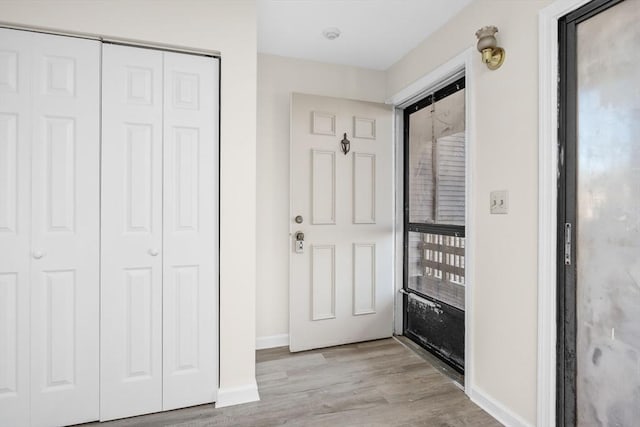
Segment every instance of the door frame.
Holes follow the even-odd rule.
[[[560,19],[591,1],[592,0],[559,0],[539,11],[539,38],[538,42],[539,78],[539,112],[538,189],[538,312],[537,395],[537,425],[541,427],[551,427],[556,425],[557,377],[557,340],[558,322],[557,263],[559,237],[557,232],[558,220],[559,137],[558,128],[560,121],[558,108],[560,67],[559,61],[560,47],[558,25]]]
[[[393,276],[395,293],[394,314],[394,330],[397,335],[402,335],[403,323],[404,229],[404,109],[432,92],[453,82],[464,75],[465,79],[465,138],[466,143],[465,162],[466,173],[465,182],[465,285],[465,393],[475,401],[483,399],[482,392],[478,391],[473,380],[474,350],[473,305],[473,287],[475,275],[474,257],[475,231],[475,190],[474,185],[475,167],[475,137],[476,133],[475,118],[475,69],[472,61],[477,56],[473,47],[464,50],[445,63],[434,69],[386,100],[385,102],[394,106],[394,169],[395,184],[394,255],[395,259]]]

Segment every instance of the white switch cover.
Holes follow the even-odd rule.
[[[490,214],[508,214],[508,190],[502,190],[500,191],[492,191],[490,194]]]

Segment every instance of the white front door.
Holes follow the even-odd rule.
[[[388,105],[293,93],[291,113],[291,186],[290,315],[290,350],[296,351],[388,337],[393,334],[393,285],[392,281],[393,241],[392,109]],[[349,143],[341,143],[345,136]]]

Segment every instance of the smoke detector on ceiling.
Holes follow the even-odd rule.
[[[334,40],[338,38],[340,36],[341,32],[339,28],[334,27],[330,27],[325,29],[322,33],[325,38],[329,40]]]

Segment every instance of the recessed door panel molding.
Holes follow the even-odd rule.
[[[175,305],[175,362],[174,370],[171,374],[173,375],[187,371],[199,369],[198,341],[199,331],[199,324],[198,319],[200,315],[198,303],[200,282],[199,277],[199,266],[181,266],[172,268],[175,282],[174,295],[166,295]]]
[[[353,243],[353,315],[358,315],[371,314],[375,313],[376,277],[376,247],[375,243]]]
[[[218,98],[218,60],[199,56],[164,52],[164,130],[163,245],[163,410],[213,402],[216,398],[218,371],[217,327],[218,239]]]
[[[31,245],[30,233],[31,223],[31,143],[32,125],[31,102],[31,83],[32,77],[31,62],[33,39],[29,33],[0,28],[0,326],[0,383],[0,425],[14,426],[29,425],[30,387],[30,335],[29,268]]]
[[[354,117],[354,124],[353,125],[354,129],[353,133],[354,137],[358,138],[369,139],[376,139],[376,120],[372,118]]]
[[[74,96],[76,92],[76,61],[74,57],[44,55],[42,59],[44,63],[44,72],[42,75],[44,80],[43,85],[46,95],[59,96]]]
[[[33,48],[31,52],[32,76],[32,106],[31,249],[30,299],[31,323],[31,425],[67,425],[95,420],[99,414],[99,291],[99,243],[100,43],[96,41],[31,33]]]
[[[375,218],[376,202],[375,198],[376,192],[376,155],[367,153],[353,153],[353,222],[356,224],[375,224],[376,220]]]
[[[187,109],[200,110],[200,105],[199,101],[200,95],[200,74],[174,71],[172,73],[173,83],[173,92],[172,96],[173,102],[173,108],[180,109]]]
[[[336,115],[332,113],[313,111],[311,115],[311,133],[318,135],[325,135],[336,136]]]
[[[0,113],[0,234],[9,233],[16,234],[18,203],[18,147],[17,124],[18,114],[14,114]]]
[[[124,275],[126,291],[126,317],[127,321],[125,334],[126,338],[126,376],[125,381],[135,381],[142,378],[150,378],[153,374],[153,317],[153,276],[151,268],[132,268],[124,270]]]
[[[46,186],[47,202],[47,232],[74,232],[75,226],[75,207],[77,202],[75,195],[76,168],[75,131],[75,119],[70,117],[44,117],[46,137],[45,138],[47,188]]]
[[[7,49],[3,47],[0,51],[0,92],[5,93],[16,93],[18,86],[18,51]]]
[[[4,361],[0,367],[0,399],[4,399],[8,397],[15,397],[18,391],[18,373],[19,369],[18,360],[18,323],[16,320],[19,312],[18,301],[18,280],[17,273],[0,273],[0,325],[4,326],[0,330],[0,360]]]
[[[195,128],[175,127],[173,130],[174,134],[172,139],[173,145],[171,152],[175,161],[175,226],[174,231],[189,231],[198,232],[199,194],[200,181],[199,170],[199,150],[200,142],[199,129]]]
[[[126,177],[127,213],[126,232],[133,233],[152,233],[153,209],[154,170],[153,163],[154,157],[152,140],[154,131],[152,124],[136,124],[126,123]]]
[[[125,103],[127,104],[152,105],[154,101],[153,96],[155,91],[154,88],[154,82],[157,82],[157,78],[154,80],[154,71],[156,73],[160,72],[151,67],[139,66],[126,66],[126,94]]]
[[[75,381],[76,355],[74,351],[77,345],[76,338],[76,309],[74,302],[77,296],[75,270],[63,271],[44,271],[45,299],[46,323],[45,327],[46,333],[46,363],[45,388],[46,392],[58,387],[74,387]]]
[[[312,183],[311,188],[312,194],[311,198],[312,204],[312,224],[335,224],[336,220],[336,160],[335,151],[312,150]]]
[[[335,245],[313,245],[311,249],[311,253],[312,264],[311,268],[312,272],[312,320],[316,321],[335,318],[335,250]]]
[[[100,420],[106,420],[162,411],[162,264],[164,255],[162,241],[162,223],[163,81],[163,52],[108,44],[103,46],[103,75],[110,75],[102,83],[102,146],[101,299],[101,401]]]

